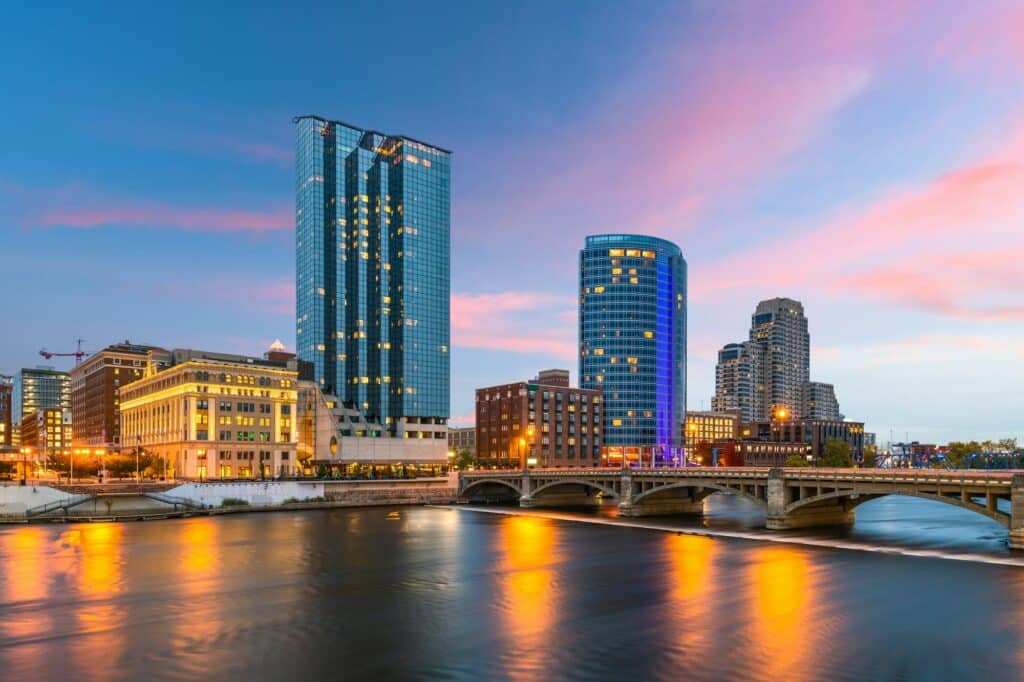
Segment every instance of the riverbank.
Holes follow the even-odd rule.
[[[93,487],[77,485],[72,490],[47,486],[0,486],[0,523],[34,523],[153,520],[199,516],[277,511],[290,511],[358,507],[418,505],[447,505],[456,501],[457,483],[448,477],[422,479],[357,481],[190,482],[157,491],[139,489],[113,490],[100,486]]]

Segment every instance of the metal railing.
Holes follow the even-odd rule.
[[[45,514],[60,509],[67,511],[73,507],[88,501],[94,499],[94,495],[84,494],[80,494],[31,508],[26,510],[26,516],[35,516]]]

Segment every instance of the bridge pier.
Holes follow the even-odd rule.
[[[529,496],[523,496],[519,502],[521,508],[547,507],[567,507],[600,506],[600,500],[596,494],[588,494],[588,490],[557,493],[543,493],[537,497]]]
[[[668,497],[657,499],[646,499],[637,504],[619,503],[619,515],[623,517],[633,517],[679,515],[684,515],[688,514],[697,515],[703,514],[703,500],[697,500],[687,497]]]
[[[770,530],[787,530],[801,528],[826,526],[849,525],[854,524],[854,509],[847,509],[842,499],[829,500],[812,506],[801,507],[787,512],[787,507],[790,501],[783,470],[773,468],[769,473],[767,485],[767,504],[766,527]]]
[[[1009,536],[1009,547],[1012,549],[1024,550],[1024,474],[1016,473],[1013,476],[1011,490],[1011,512]]]

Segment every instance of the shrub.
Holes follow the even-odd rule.
[[[243,499],[229,497],[223,499],[221,503],[221,507],[244,506],[250,505],[248,501]]]

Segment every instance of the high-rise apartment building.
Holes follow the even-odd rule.
[[[716,411],[738,411],[742,422],[751,422],[763,418],[765,411],[764,350],[760,343],[748,342],[726,344],[719,352],[716,370],[716,391],[712,401],[712,409]]]
[[[835,393],[833,384],[818,382],[808,382],[804,384],[803,391],[802,411],[801,416],[805,419],[838,421],[843,418]]]
[[[72,440],[75,447],[103,448],[114,451],[120,448],[120,393],[121,387],[141,378],[147,366],[147,354],[153,350],[162,350],[149,346],[139,345],[126,342],[106,347],[71,370],[71,408],[73,429]]]
[[[680,456],[682,425],[686,409],[686,263],[678,246],[665,240],[647,236],[615,234],[588,236],[580,255],[580,302],[579,306],[580,386],[586,389],[602,389],[605,403],[604,459],[610,464],[658,461],[669,462]]]
[[[480,465],[507,468],[523,468],[534,465],[545,467],[593,467],[602,463],[602,433],[603,429],[602,390],[570,388],[568,370],[546,370],[530,381],[476,389],[476,455]]]
[[[716,371],[716,388],[711,407],[716,410],[736,409],[741,411],[743,422],[769,420],[775,416],[799,417],[804,413],[806,385],[809,381],[810,357],[810,342],[807,319],[801,302],[786,298],[776,298],[759,302],[751,319],[751,326],[748,342],[726,344],[720,351]]]
[[[810,340],[807,321],[802,303],[789,298],[774,298],[759,303],[752,317],[750,340],[761,344],[764,349],[764,401],[765,417],[780,413],[797,416],[802,412],[804,385],[809,381],[810,363]]]
[[[15,381],[14,419],[19,423],[25,418],[40,410],[48,409],[71,410],[71,385],[69,373],[49,367],[23,368]]]
[[[347,411],[343,421],[355,418],[365,436],[437,440],[436,457],[444,462],[447,452],[446,426],[450,407],[450,151],[403,135],[388,135],[315,116],[296,116],[296,150],[297,356],[311,364],[314,384],[327,396],[327,404]]]

